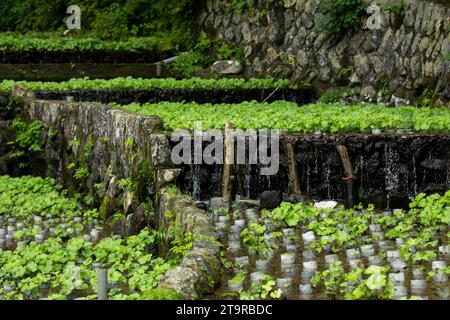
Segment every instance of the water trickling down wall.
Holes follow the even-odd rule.
[[[301,192],[317,200],[333,199],[343,200],[345,191],[342,179],[345,175],[335,146],[341,144],[347,147],[350,159],[359,179],[358,182],[361,199],[367,203],[373,203],[378,207],[402,207],[408,204],[409,198],[421,192],[431,193],[436,192],[443,192],[450,188],[450,136],[432,134],[396,136],[392,135],[380,136],[348,135],[317,136],[309,135],[289,137],[295,141],[295,149]],[[283,147],[280,148],[280,171],[275,176],[260,176],[260,165],[236,165],[236,194],[257,199],[262,191],[277,190],[288,192],[288,162]],[[212,197],[221,195],[221,166],[185,165],[179,179],[185,191],[191,193],[196,200],[206,200]]]

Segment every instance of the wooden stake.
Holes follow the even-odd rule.
[[[289,181],[289,190],[291,194],[301,194],[300,187],[298,173],[297,163],[295,157],[295,152],[294,145],[290,142],[286,141],[285,143],[285,147],[286,153],[288,159]]]
[[[227,122],[225,126],[224,151],[224,167],[223,171],[222,192],[222,197],[224,201],[230,201],[231,197],[232,189],[232,180],[231,176],[232,170],[232,164],[234,161],[234,147],[233,126],[231,123]]]
[[[337,145],[337,150],[341,159],[342,165],[344,169],[346,177],[342,178],[344,179],[346,191],[345,200],[345,205],[346,209],[354,208],[354,206],[358,204],[358,192],[356,184],[357,177],[354,172],[353,168],[350,161],[346,147],[341,145]]]
[[[349,179],[357,179],[356,175],[355,174],[351,163],[348,154],[346,147],[342,145],[337,145],[336,147],[340,157],[345,173],[346,177],[344,178]]]
[[[162,74],[162,64],[163,63],[160,62],[156,63],[156,73],[159,78]]]

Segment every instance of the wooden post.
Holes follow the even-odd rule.
[[[227,122],[225,126],[224,149],[224,167],[223,172],[222,191],[222,195],[223,201],[231,201],[232,185],[232,164],[234,161],[234,147],[233,126],[231,123]]]
[[[339,145],[336,147],[340,157],[346,176],[345,178],[348,179],[357,179],[350,161],[346,147],[342,145]]]
[[[156,64],[156,74],[159,78],[162,74],[162,64],[163,63],[159,62],[157,63]]]
[[[285,146],[286,154],[288,159],[289,181],[289,190],[291,194],[301,194],[299,181],[298,170],[297,165],[295,157],[295,152],[294,145],[290,142],[285,140]]]
[[[358,204],[358,192],[356,184],[357,177],[354,172],[353,167],[351,164],[346,147],[342,145],[335,146],[339,154],[346,177],[343,178],[346,190],[345,203],[345,207],[348,209],[354,208],[354,206]]]

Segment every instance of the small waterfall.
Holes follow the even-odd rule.
[[[200,201],[201,199],[201,195],[200,176],[200,165],[192,165],[192,196],[195,201]]]
[[[306,168],[306,194],[309,195],[310,189],[310,176],[311,176],[310,172],[310,168],[309,163],[307,163]]]
[[[446,179],[446,187],[449,188],[450,188],[450,165],[447,166]]]
[[[390,201],[390,196],[398,191],[400,179],[398,170],[397,169],[397,165],[399,161],[399,154],[393,149],[391,145],[385,143],[385,161],[386,165],[385,170],[385,189],[387,192],[387,197],[388,201],[387,206],[389,209]]]
[[[414,195],[415,197],[418,193],[417,178],[417,170],[415,157],[413,155],[412,159],[413,167],[413,173],[412,171],[413,177],[413,187]]]
[[[361,191],[363,194],[364,186],[364,158],[362,154],[359,159],[359,171],[360,185]]]
[[[327,197],[328,199],[332,199],[331,189],[330,178],[331,174],[331,170],[329,165],[327,165],[325,172],[325,180],[327,191]]]
[[[211,187],[212,195],[216,197],[220,196],[221,195],[222,183],[222,178],[223,174],[222,170],[222,166],[214,166],[214,170],[211,179]]]
[[[424,173],[422,179],[422,185],[425,186],[426,182],[427,175]],[[428,159],[432,159],[432,155],[430,150],[429,152]],[[425,172],[427,171],[426,169]]]
[[[319,173],[319,167],[318,163],[319,155],[318,150],[316,145],[314,148],[314,160],[315,158],[314,167],[314,174],[318,175],[317,174]]]
[[[245,197],[250,198],[251,196],[251,180],[252,176],[251,175],[251,165],[247,165],[246,168],[246,172],[244,178],[244,189]]]

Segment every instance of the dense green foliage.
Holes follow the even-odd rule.
[[[174,47],[170,39],[165,39],[154,37],[144,37],[129,39],[121,41],[116,41],[100,40],[99,38],[91,37],[75,38],[49,37],[30,35],[23,35],[8,33],[0,34],[0,51],[11,52],[24,52],[29,51],[52,52],[75,51],[97,51],[120,52],[155,51],[160,52],[170,50]]]
[[[109,80],[82,78],[72,79],[66,82],[33,82],[5,80],[0,83],[0,92],[9,92],[15,83],[25,85],[30,91],[53,91],[57,90],[61,91],[78,90],[104,90],[127,89],[145,90],[148,89],[262,89],[266,88],[271,89],[279,87],[282,88],[295,88],[295,86],[290,84],[288,80],[258,79],[253,78],[248,80],[244,79],[232,79],[224,78],[216,80],[212,79],[208,79],[194,78],[177,80],[173,78],[167,78],[163,79],[155,78],[148,79],[134,78],[129,77],[125,78],[122,77]]]
[[[400,128],[409,129],[417,131],[447,131],[450,127],[450,110],[446,108],[426,108],[404,107],[393,108],[371,105],[355,105],[347,106],[331,104],[312,104],[300,107],[296,104],[282,101],[271,103],[246,102],[238,104],[217,104],[173,103],[162,102],[155,104],[130,104],[122,108],[145,115],[157,115],[162,118],[166,127],[172,129],[194,129],[194,122],[201,121],[204,130],[209,129],[223,129],[226,122],[230,121],[236,128],[249,129],[271,128],[296,132],[312,133],[318,130],[331,133],[342,132],[365,132],[374,128],[385,129],[391,128],[395,129]]]
[[[22,167],[28,166],[27,165],[28,156],[29,157],[37,152],[42,151],[39,140],[40,135],[42,126],[42,122],[37,120],[34,121],[29,124],[19,119],[16,119],[11,123],[15,133],[15,137],[14,141],[7,142],[12,146],[13,150],[10,156],[13,159],[17,159],[22,162],[18,165]]]
[[[405,5],[404,0],[401,0],[396,3],[392,4],[388,3],[384,5],[384,9],[389,12],[390,12],[399,17],[404,17],[405,15]]]
[[[91,242],[87,242],[81,237],[71,238],[65,245],[59,238],[50,238],[42,244],[32,243],[26,246],[20,247],[13,251],[0,251],[0,284],[7,284],[16,289],[4,295],[2,299],[34,299],[39,298],[42,287],[47,288],[50,297],[62,299],[73,293],[83,296],[89,299],[95,299],[97,290],[97,270],[92,267],[92,263],[100,263],[109,270],[109,281],[117,284],[109,290],[113,299],[126,299],[139,298],[141,294],[145,294],[155,288],[159,283],[164,273],[175,266],[174,260],[165,262],[162,258],[155,258],[148,250],[149,246],[155,244],[155,237],[145,230],[138,235],[123,239],[105,238],[95,245]],[[0,288],[0,297],[3,292]]]
[[[336,299],[354,300],[385,299],[392,299],[394,292],[394,285],[388,274],[390,266],[377,266],[373,265],[366,268],[356,268],[350,271],[345,272],[342,262],[336,261],[328,268],[314,276],[311,283],[316,286],[323,283],[328,295]]]
[[[366,6],[362,0],[318,0],[318,9],[325,14],[324,18],[319,22],[319,26],[325,33],[328,37],[338,37],[343,35],[348,30],[359,26],[362,17],[366,10]]]
[[[0,215],[10,213],[15,217],[19,217],[26,218],[33,214],[38,213],[43,216],[48,215],[61,217],[65,215],[67,218],[77,216],[82,216],[83,214],[76,200],[67,197],[64,192],[61,192],[62,187],[55,184],[55,180],[51,178],[44,179],[37,177],[24,176],[19,178],[14,178],[7,176],[0,176]],[[93,214],[89,212],[89,217]]]
[[[287,252],[287,255],[295,255],[289,251],[285,251],[284,246],[291,242],[298,246],[304,245],[304,253],[309,249],[315,251],[315,261],[319,261],[318,256],[325,256],[325,264],[316,267],[310,283],[319,292],[323,291],[329,299],[361,300],[372,299],[393,299],[395,285],[393,276],[400,270],[393,262],[405,264],[401,269],[405,272],[409,267],[425,271],[428,278],[450,274],[450,268],[430,268],[430,263],[443,253],[448,244],[450,219],[450,191],[442,195],[436,194],[430,195],[420,194],[410,203],[409,210],[378,211],[371,205],[366,208],[360,205],[348,210],[341,206],[331,209],[317,208],[313,204],[293,203],[285,202],[272,211],[261,210],[261,219],[249,217],[249,224],[241,233],[242,243],[249,255],[256,255],[256,261],[260,259],[270,261],[281,252]],[[252,269],[235,259],[232,267],[240,271],[229,282],[235,287],[224,295],[244,299],[276,299],[280,297],[277,291],[272,276],[264,275],[261,280],[252,280],[248,283],[244,280]],[[380,258],[380,263],[372,262],[367,265],[364,259],[375,256]],[[264,272],[269,271],[273,275],[273,271],[260,266]],[[396,241],[396,249],[389,249]],[[344,261],[347,254],[348,266]],[[229,257],[236,257],[234,251]],[[328,259],[333,257],[332,253],[337,260]]]
[[[86,0],[80,0],[74,3],[70,3],[64,0],[26,0],[22,1],[4,0],[0,3],[0,14],[2,18],[0,22],[0,31],[16,31],[20,32],[65,30],[65,20],[69,16],[65,11],[70,4],[75,4],[80,7],[82,18],[82,32],[92,32],[101,38],[114,40],[130,36],[141,36],[176,37],[182,40],[187,34],[198,10],[195,10],[196,3],[191,0],[169,0],[165,1],[153,0],[104,0],[100,1]]]
[[[11,217],[19,219],[25,222],[31,222],[35,216],[47,217],[59,222],[60,218],[66,220],[66,227],[71,228],[75,231],[79,231],[83,230],[84,226],[73,219],[76,217],[80,217],[85,220],[91,220],[98,217],[97,209],[89,210],[82,210],[76,199],[68,197],[66,193],[62,191],[62,187],[55,184],[54,180],[50,178],[44,179],[37,177],[24,176],[19,178],[12,178],[8,176],[0,176],[0,217],[10,218]],[[32,226],[31,226],[16,232],[15,237],[20,240],[29,242],[40,231]],[[67,230],[59,226],[54,229],[57,236],[70,236]]]
[[[201,35],[192,46],[189,51],[179,55],[176,61],[168,65],[168,67],[175,75],[184,77],[185,78],[193,77],[201,71],[204,71],[217,60],[234,59],[243,62],[242,53],[241,49],[238,47],[232,46],[219,39],[212,39],[205,35]]]
[[[318,209],[311,205],[283,203],[280,207],[270,212],[270,217],[292,227],[299,225],[307,225],[309,230],[320,236],[329,236],[325,239],[316,240],[311,244],[312,248],[320,252],[328,245],[333,252],[339,252],[344,247],[353,247],[361,241],[369,243],[373,240],[366,235],[371,223],[381,225],[386,232],[386,237],[391,239],[400,238],[408,239],[413,231],[415,234],[412,238],[418,241],[423,237],[423,244],[427,244],[432,237],[432,232],[445,229],[450,224],[450,190],[444,195],[435,194],[428,196],[420,194],[411,202],[409,211],[399,211],[390,216],[377,214],[371,205],[362,212],[351,209],[334,211],[330,209]],[[415,248],[421,248],[418,242]]]
[[[175,238],[170,244],[170,254],[165,258],[154,256],[155,249],[162,234],[155,231],[143,230],[137,235],[123,239],[119,236],[107,237],[97,242],[92,242],[83,236],[89,226],[97,223],[98,213],[96,209],[87,211],[83,209],[75,198],[70,198],[52,178],[45,179],[26,176],[15,178],[0,175],[0,221],[5,223],[13,218],[23,225],[13,233],[15,239],[23,243],[12,251],[0,251],[0,299],[36,299],[43,296],[52,299],[67,299],[77,297],[88,299],[95,299],[97,290],[97,267],[108,268],[109,286],[109,298],[114,299],[176,299],[181,298],[179,294],[170,290],[155,289],[159,283],[164,273],[177,265],[193,241],[188,236]],[[40,244],[34,236],[42,233],[45,228],[51,236]]]
[[[420,194],[411,202],[409,211],[399,210],[387,214],[375,211],[372,205],[365,209],[360,206],[354,210],[334,209],[320,209],[310,205],[284,203],[272,212],[264,211],[263,216],[272,218],[276,226],[282,227],[287,226],[292,227],[305,226],[317,237],[308,246],[319,253],[323,252],[338,253],[345,249],[363,247],[367,245],[372,245],[378,238],[377,232],[369,231],[369,227],[376,226],[384,233],[386,238],[391,240],[402,239],[400,250],[400,257],[406,264],[425,269],[428,263],[437,257],[438,236],[447,230],[450,223],[450,191],[443,195],[435,194],[428,196]],[[381,266],[357,267],[346,273],[340,260],[323,270],[317,272],[311,281],[314,286],[324,286],[328,295],[335,299],[359,300],[364,299],[392,299],[394,286],[387,273],[392,271],[389,265]],[[435,271],[430,271],[428,277],[435,275]],[[443,241],[448,244],[448,233]],[[441,272],[448,273],[448,268]],[[385,251],[380,253],[386,255]]]
[[[282,293],[280,289],[276,285],[276,279],[269,275],[264,275],[260,281],[253,282],[250,290],[240,292],[239,296],[241,300],[252,300],[277,299],[281,297]]]

